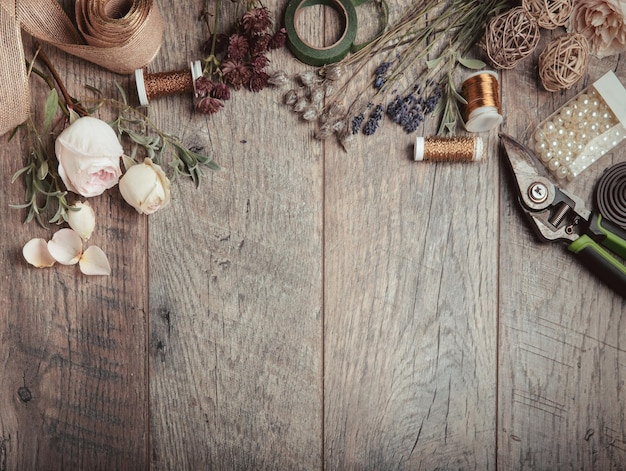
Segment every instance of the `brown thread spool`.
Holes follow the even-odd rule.
[[[151,99],[182,93],[194,91],[194,86],[196,79],[202,75],[202,69],[200,61],[191,62],[189,70],[185,70],[155,73],[144,73],[144,69],[137,69],[135,72],[135,77],[140,104],[146,107]]]
[[[415,161],[457,162],[464,162],[479,161],[482,159],[483,145],[481,137],[467,137],[417,137],[415,142],[414,157]]]
[[[502,123],[501,106],[498,80],[498,76],[495,72],[489,71],[480,71],[471,75],[463,82],[461,93],[466,100],[465,111],[463,118],[466,130],[470,132],[483,132],[491,130]]]

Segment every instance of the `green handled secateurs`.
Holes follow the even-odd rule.
[[[538,174],[534,156],[528,148],[507,134],[500,134],[517,187],[521,206],[539,237],[545,241],[558,241],[567,243],[569,250],[577,255],[580,260],[604,282],[618,293],[626,297],[626,230],[605,218],[602,213],[588,210],[581,198],[555,185],[546,177]],[[626,205],[626,172],[614,196],[618,205]]]

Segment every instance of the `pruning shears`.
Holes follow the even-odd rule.
[[[499,134],[517,187],[520,205],[541,241],[550,242],[555,241],[567,244],[569,251],[573,252],[587,268],[591,270],[596,276],[622,296],[626,296],[626,230],[610,221],[597,211],[589,210],[582,199],[576,195],[552,183],[550,179],[538,173],[537,159],[530,149],[507,134]]]

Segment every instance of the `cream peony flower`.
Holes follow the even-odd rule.
[[[587,38],[592,53],[600,58],[621,53],[626,51],[626,0],[575,0],[567,28],[568,32],[581,33]]]
[[[152,162],[151,158],[146,158],[143,163],[132,165],[121,178],[119,182],[119,189],[121,194],[125,201],[135,208],[139,213],[146,214],[151,214],[170,203],[170,191],[171,183],[160,166]]]
[[[121,173],[119,161],[123,153],[122,147],[114,131],[106,122],[90,116],[86,116],[76,120],[59,135],[55,143],[55,152],[59,162],[58,172],[68,190],[86,197],[97,196],[117,184]]]

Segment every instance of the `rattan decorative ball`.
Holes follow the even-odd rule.
[[[491,19],[487,27],[481,45],[492,65],[498,69],[510,69],[533,52],[537,46],[540,36],[538,23],[525,8],[518,6]]]
[[[542,84],[547,91],[553,92],[564,89],[570,88],[582,78],[586,72],[589,60],[589,45],[587,40],[582,34],[576,33],[568,33],[553,40],[548,44],[542,52],[539,58],[539,73]]]
[[[573,8],[573,0],[523,0],[522,5],[535,19],[540,27],[551,30],[564,25],[568,20]]]

